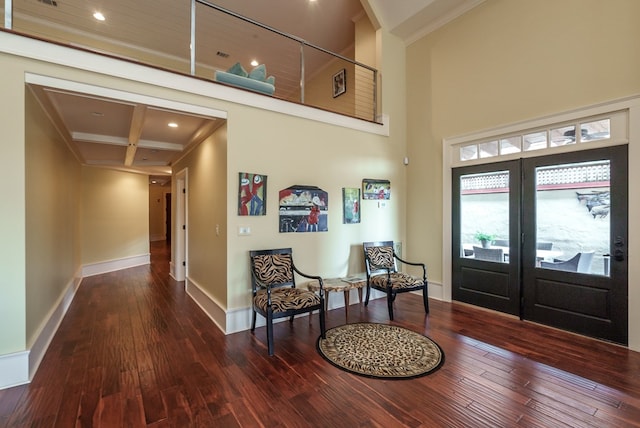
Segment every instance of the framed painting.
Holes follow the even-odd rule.
[[[296,185],[279,191],[279,232],[283,233],[294,232],[324,232],[328,231],[328,195],[326,191],[314,186],[308,186]]]
[[[343,198],[343,224],[353,224],[360,223],[360,188],[342,188]]]
[[[390,199],[390,180],[368,179],[363,179],[362,188],[363,186],[363,199],[368,200],[386,200]]]
[[[333,98],[335,98],[342,94],[346,92],[346,71],[347,70],[343,69],[333,75],[332,81],[333,85],[332,84],[333,90]]]
[[[239,172],[239,179],[238,204],[238,215],[243,216],[255,216],[266,215],[266,195],[267,197],[266,186],[267,176],[253,173]]]

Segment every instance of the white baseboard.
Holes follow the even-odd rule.
[[[8,354],[0,356],[0,389],[4,389],[28,383],[30,382],[29,371],[29,351],[22,351],[16,353]]]
[[[185,285],[187,293],[225,334],[230,334],[248,330],[251,328],[252,311],[250,307],[226,310],[213,298],[196,283],[191,278],[187,278]],[[329,310],[344,307],[344,298],[342,293],[329,293]],[[376,290],[372,290],[370,300],[387,297],[385,294]],[[265,325],[266,321],[264,317],[258,316],[256,320],[256,327],[261,327]],[[358,297],[356,293],[350,293],[350,303],[358,303]],[[281,318],[273,322],[282,322],[287,320],[287,318]]]
[[[12,354],[0,356],[0,389],[2,389],[30,382],[34,375],[70,305],[81,282],[80,273],[79,271],[65,288],[55,304],[40,326],[32,344],[28,346],[28,350]]]
[[[34,340],[29,349],[29,378],[31,379],[35,373],[47,350],[49,345],[65,315],[72,301],[81,282],[82,278],[76,276],[67,286],[59,298],[56,304],[51,310],[39,328]]]
[[[185,291],[212,320],[220,330],[227,334],[226,329],[227,324],[225,310],[221,304],[219,303],[194,281],[191,278],[187,277],[185,281]]]
[[[82,277],[86,277],[110,272],[133,267],[148,264],[150,263],[150,253],[129,257],[84,265],[83,264],[82,273]]]

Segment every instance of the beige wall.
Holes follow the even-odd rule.
[[[187,169],[187,229],[188,279],[197,285],[221,306],[225,307],[227,299],[227,206],[227,133],[226,126],[223,126],[186,156],[174,165],[174,173]]]
[[[148,176],[94,167],[82,166],[82,264],[84,265],[149,254],[149,228],[148,195],[149,189]]]
[[[26,277],[27,343],[32,344],[52,311],[69,287],[75,285],[80,266],[80,164],[68,148],[35,98],[31,91],[25,88],[25,115],[27,123],[25,138],[26,172],[26,262],[28,267]]]
[[[3,245],[0,245],[0,263],[2,274],[0,281],[0,325],[6,328],[0,328],[0,355],[24,350],[26,345],[26,297],[25,292],[26,270],[26,243],[25,239],[26,221],[25,190],[25,119],[24,115],[25,103],[25,91],[22,65],[13,56],[0,54],[2,77],[0,81],[0,92],[3,100],[11,100],[11,102],[0,102],[0,127],[2,134],[0,141],[0,153],[3,164],[0,170],[0,180],[3,184],[0,189],[0,198],[2,202],[2,220],[0,224],[0,234],[3,238]]]
[[[640,2],[633,0],[619,0],[603,2],[598,0],[531,1],[489,0],[446,26],[407,47],[407,84],[411,89],[407,94],[408,134],[411,163],[408,168],[408,193],[420,196],[408,198],[407,212],[410,250],[428,260],[431,279],[442,282],[442,155],[442,139],[590,105],[640,93],[640,26],[635,22],[640,13]],[[630,315],[640,311],[640,301],[634,300],[633,281],[630,276]],[[630,341],[640,347],[640,331],[634,330]],[[630,163],[639,162],[634,151],[630,151]],[[629,193],[634,194],[632,182]]]
[[[409,46],[407,50],[407,81],[411,89],[407,97],[411,165],[408,169],[411,194],[421,193],[419,198],[410,198],[407,211],[410,228],[430,237],[411,244],[414,249],[427,256],[430,262],[432,279],[441,280],[440,255],[442,221],[440,203],[442,199],[442,138],[458,135],[580,107],[640,92],[640,52],[637,48],[640,32],[634,18],[640,15],[640,2],[625,0],[602,2],[598,0],[568,0],[559,2],[550,0],[531,2],[503,0],[490,0],[443,28]]]
[[[403,211],[405,201],[404,172],[397,154],[404,149],[395,139],[372,135],[312,121],[301,120],[281,114],[246,108],[239,112],[230,112],[228,122],[228,196],[227,201],[228,219],[228,309],[246,308],[250,304],[248,258],[248,250],[255,249],[293,247],[295,262],[304,270],[329,277],[348,274],[350,262],[352,273],[362,271],[361,254],[362,241],[384,239],[399,240],[404,234]],[[310,233],[279,233],[278,191],[293,185],[310,185],[319,187],[328,192],[328,232]],[[362,178],[382,178],[391,180],[391,198],[384,207],[378,208],[377,201],[362,201],[362,223],[354,225],[342,223],[342,187],[361,187]],[[253,172],[267,175],[267,216],[237,216],[238,172]],[[239,226],[250,226],[250,236],[238,236]]]

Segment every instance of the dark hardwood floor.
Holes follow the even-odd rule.
[[[356,376],[337,369],[323,360],[314,349],[319,330],[316,314],[311,325],[306,317],[274,326],[276,356],[267,357],[265,328],[225,336],[185,293],[182,285],[168,276],[168,248],[162,243],[152,244],[152,265],[85,278],[31,384],[0,391],[0,427],[119,427],[123,426],[184,427],[308,427],[508,427],[515,426],[548,427],[640,427],[640,354],[624,348],[540,326],[468,306],[432,300],[430,316],[424,314],[420,295],[404,294],[397,298],[394,324],[426,334],[441,346],[447,358],[442,368],[428,376],[410,380],[385,381]],[[352,305],[348,320],[389,323],[385,299],[371,301],[368,308]],[[327,328],[344,323],[344,308],[328,312]]]

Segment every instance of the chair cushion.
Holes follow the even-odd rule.
[[[270,255],[262,255],[254,256],[254,267],[256,276],[261,283],[268,284],[281,284],[293,281],[292,260],[291,254],[272,254]]]
[[[391,280],[392,288],[397,290],[411,288],[417,288],[423,286],[424,283],[422,279],[400,272],[391,274]],[[371,286],[375,288],[386,290],[387,286],[387,274],[381,274],[370,277]]]
[[[373,264],[372,268],[377,269],[383,267],[394,268],[393,249],[391,246],[378,246],[376,247],[371,247],[367,248],[367,254],[371,264]]]
[[[272,308],[274,313],[279,312],[285,312],[289,310],[295,310],[320,305],[320,296],[313,292],[296,288],[283,287],[283,288],[272,289],[271,294]],[[267,293],[264,289],[258,291],[254,299],[254,305],[258,308],[265,312],[267,311]]]

